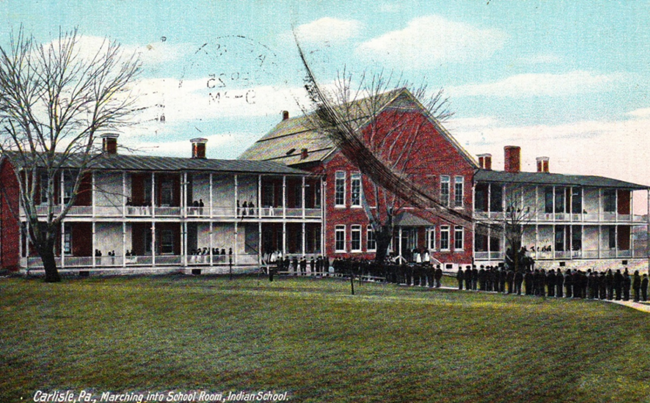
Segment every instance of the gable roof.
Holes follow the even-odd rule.
[[[532,185],[553,185],[570,186],[593,187],[638,190],[648,189],[648,186],[636,184],[615,179],[597,176],[583,175],[569,175],[552,173],[536,172],[521,172],[515,173],[503,171],[498,171],[479,169],[476,173],[474,178],[476,183],[480,182],[525,184]]]
[[[268,161],[228,160],[153,156],[125,155],[116,154],[112,155],[98,154],[89,166],[89,170],[120,171],[189,171],[212,172],[245,173],[306,175],[311,173],[290,167],[280,163]],[[63,164],[63,168],[74,169],[80,167],[82,162],[81,155],[71,155],[69,159]],[[25,165],[20,158],[8,158],[4,154],[2,157],[17,163],[19,168]],[[18,154],[9,152],[8,154]]]
[[[314,122],[316,118],[315,111],[309,114],[281,121],[275,128],[258,140],[237,158],[241,159],[277,161],[289,165],[303,164],[323,161],[338,149],[333,142]],[[477,167],[476,161],[451,135],[421,104],[406,88],[400,88],[377,95],[378,100],[366,97],[334,108],[338,111],[346,110],[344,114],[350,116],[349,121],[355,121],[359,123],[359,127],[364,127],[372,117],[391,106],[406,103],[417,108],[422,111],[440,134],[447,139],[472,166]],[[307,156],[302,156],[302,149],[307,149]]]

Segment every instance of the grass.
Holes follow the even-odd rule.
[[[187,390],[236,391],[287,390],[293,402],[361,402],[380,401],[411,402],[648,402],[650,393],[650,318],[648,314],[605,302],[499,295],[374,284],[356,285],[357,295],[349,295],[349,282],[329,279],[280,278],[270,284],[266,279],[177,276],[98,278],[66,280],[61,284],[45,284],[40,280],[0,279],[0,402],[32,401],[36,390],[150,391]]]

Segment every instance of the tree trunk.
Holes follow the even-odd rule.
[[[45,247],[39,248],[39,254],[42,260],[45,272],[45,282],[52,283],[62,281],[58,271],[56,264],[54,252],[54,244]]]
[[[383,264],[385,261],[392,236],[392,232],[383,229],[379,232],[375,232],[376,244],[376,254],[375,261],[379,264]]]

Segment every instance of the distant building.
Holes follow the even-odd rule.
[[[192,139],[192,158],[180,158],[121,155],[117,154],[117,135],[104,137],[104,150],[83,179],[76,201],[61,225],[56,250],[57,267],[61,270],[94,270],[117,271],[149,269],[173,270],[190,268],[216,272],[224,271],[231,263],[237,268],[258,267],[279,254],[316,255],[321,253],[322,210],[320,204],[321,178],[275,162],[205,159],[206,139]],[[2,201],[2,266],[8,268],[37,269],[43,265],[25,236],[27,230],[24,212],[18,208],[18,188],[14,170],[21,171],[21,166],[13,167],[6,156],[0,162],[0,178],[3,184]],[[63,171],[60,177],[60,186],[55,193],[56,205],[61,207],[71,195],[72,184]],[[38,190],[38,214],[45,214],[47,194]],[[65,168],[73,171],[79,168],[72,159]]]

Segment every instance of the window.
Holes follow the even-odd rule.
[[[302,190],[302,186],[296,186],[294,189],[294,196],[295,200],[294,207],[297,208],[302,208],[302,194],[303,196]]]
[[[275,207],[275,188],[274,183],[264,183],[263,186],[263,200],[262,202],[264,207],[271,207],[271,206]]]
[[[63,203],[66,204],[69,202],[72,197],[74,185],[75,178],[73,178],[73,176],[71,172],[65,172],[63,176],[64,178],[64,198]]]
[[[457,207],[463,207],[464,201],[464,180],[463,176],[456,176],[454,182],[454,199],[455,201],[454,206]]]
[[[145,253],[151,253],[152,251],[152,232],[150,228],[146,228],[143,233],[144,245]]]
[[[164,254],[172,254],[173,252],[173,243],[174,239],[172,230],[164,230],[162,231],[161,242],[161,253]]]
[[[450,177],[448,176],[443,175],[442,177],[441,175],[441,186],[440,201],[443,206],[449,206],[450,188]]]
[[[335,175],[335,206],[345,206],[345,180],[346,174],[342,171],[337,171]]]
[[[565,249],[565,227],[560,225],[559,225],[555,227],[555,250],[558,251],[564,251]]]
[[[563,188],[556,188],[555,191],[555,213],[563,213],[566,211],[565,208],[565,189]]]
[[[440,249],[443,250],[449,250],[450,245],[449,244],[449,234],[450,236],[449,230],[449,226],[441,226],[440,233]]]
[[[582,227],[578,226],[573,226],[572,229],[572,241],[571,246],[573,251],[578,251],[582,249]]]
[[[608,240],[609,248],[611,249],[615,249],[616,247],[616,228],[612,226],[613,227],[609,227],[608,236]]]
[[[71,254],[72,252],[72,229],[70,225],[66,224],[64,226],[64,241],[63,250],[64,254]]]
[[[335,251],[338,252],[344,252],[346,251],[345,246],[345,226],[343,225],[337,225],[335,228]]]
[[[376,242],[375,233],[372,227],[368,225],[367,230],[367,251],[375,251],[376,249]]]
[[[351,206],[356,207],[361,207],[361,173],[352,173],[351,176]]]
[[[314,205],[316,208],[320,208],[321,206],[321,186],[320,182],[317,182],[314,187]]]
[[[463,250],[464,248],[464,231],[463,227],[456,226],[455,228],[454,243],[454,249],[457,250]]]
[[[436,249],[436,244],[435,227],[427,229],[426,236],[426,241],[427,249],[432,250],[432,251]]]
[[[553,213],[553,188],[551,187],[546,187],[544,191],[545,191],[545,214],[549,214]]]
[[[355,225],[351,226],[351,251],[354,252],[360,252],[361,250],[361,226],[359,225]]]
[[[606,189],[608,190],[604,190],[603,194],[604,200],[604,211],[612,213],[616,212],[616,191],[611,189]]]
[[[47,174],[41,174],[40,179],[40,203],[43,204],[47,204],[48,202],[48,178]]]
[[[490,212],[503,212],[503,189],[502,185],[498,184],[490,184]]]
[[[168,180],[166,180],[161,183],[161,205],[164,206],[171,206],[173,202],[173,182]]]
[[[582,203],[582,188],[577,187],[573,187],[571,191],[571,201],[572,213],[575,214],[580,214],[583,212]]]

